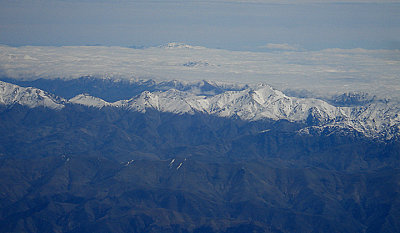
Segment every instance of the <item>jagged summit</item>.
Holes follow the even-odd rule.
[[[349,106],[364,105],[373,102],[376,98],[376,96],[371,96],[367,93],[361,92],[350,92],[348,93],[342,93],[344,94],[334,96],[332,101],[330,102],[336,106]]]
[[[22,87],[12,84],[0,81],[0,104],[9,105],[18,104],[27,106],[32,108],[41,106],[42,107],[46,107],[54,109],[60,109],[64,107],[65,100],[59,97],[56,97],[51,94],[39,89],[31,87]]]
[[[400,109],[397,103],[387,102],[373,102],[365,105],[340,107],[334,106],[322,100],[311,98],[302,98],[290,97],[266,84],[259,84],[236,90],[225,90],[218,94],[205,95],[192,90],[200,87],[214,86],[212,82],[203,81],[192,85],[186,84],[184,89],[181,84],[174,82],[174,86],[182,88],[180,90],[173,88],[155,91],[144,91],[140,94],[129,99],[112,102],[107,102],[102,99],[85,94],[78,95],[67,101],[61,98],[57,98],[39,89],[30,87],[26,88],[0,81],[0,103],[5,105],[18,104],[34,107],[41,106],[57,109],[61,109],[67,104],[79,104],[92,107],[101,108],[106,106],[123,108],[128,111],[145,112],[151,109],[163,112],[168,112],[176,114],[191,114],[200,113],[229,118],[236,117],[248,121],[254,121],[266,119],[275,120],[284,120],[303,123],[310,127],[314,127],[314,130],[305,130],[301,132],[315,132],[323,128],[355,130],[369,137],[390,139],[399,135],[400,131]]]
[[[100,98],[95,97],[91,96],[88,94],[80,94],[69,100],[70,103],[80,104],[82,105],[100,108],[107,106],[111,106],[112,104],[105,101]]]

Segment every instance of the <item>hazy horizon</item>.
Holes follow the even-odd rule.
[[[400,2],[344,1],[329,2],[320,0],[308,1],[285,1],[281,3],[274,1],[138,1],[72,1],[26,0],[14,1],[2,0],[0,11],[0,44],[15,46],[31,45],[36,46],[70,46],[95,45],[133,47],[149,47],[174,42],[180,42],[193,45],[231,50],[266,51],[272,45],[285,45],[272,48],[279,50],[317,50],[331,48],[400,49]]]

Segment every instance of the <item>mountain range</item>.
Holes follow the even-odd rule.
[[[273,232],[400,232],[400,202],[400,173],[399,104],[390,100],[368,99],[364,95],[348,94],[329,100],[289,96],[265,84],[251,85],[239,85],[206,81],[192,82],[141,80],[114,80],[83,77],[71,80],[56,79],[52,80],[40,79],[27,81],[3,78],[0,84],[0,231],[5,232]]]
[[[0,103],[8,105],[15,103],[32,107],[42,106],[55,109],[61,108],[68,104],[79,104],[92,107],[101,108],[106,106],[125,109],[130,111],[145,112],[150,109],[162,112],[168,112],[176,114],[189,114],[202,113],[220,117],[235,118],[248,121],[254,121],[266,119],[273,120],[285,120],[293,122],[307,123],[308,127],[301,130],[302,133],[330,128],[349,130],[354,130],[369,137],[387,139],[398,138],[400,134],[400,106],[398,102],[382,101],[374,101],[358,106],[335,106],[318,99],[289,97],[280,91],[276,90],[265,84],[261,84],[249,86],[238,86],[230,85],[228,90],[221,84],[204,81],[199,83],[185,84],[174,81],[172,86],[180,86],[182,90],[171,88],[151,92],[146,90],[130,99],[108,102],[100,98],[86,94],[79,94],[68,100],[62,98],[38,89],[30,87],[23,88],[16,85],[0,81]],[[166,83],[156,84],[150,80],[155,85],[167,87]],[[218,95],[214,90],[219,90]]]

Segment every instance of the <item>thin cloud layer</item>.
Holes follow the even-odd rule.
[[[294,46],[290,45],[286,43],[281,44],[275,43],[269,43],[263,46],[260,46],[260,48],[263,48],[273,50],[298,50],[298,48]]]
[[[18,47],[0,46],[0,72],[3,76],[28,79],[37,78],[76,78],[87,75],[116,78],[145,78],[191,80],[208,80],[244,83],[267,83],[281,90],[308,90],[320,96],[353,91],[362,91],[388,98],[400,97],[400,50],[336,49],[329,49],[317,51],[250,52],[246,52],[212,49],[196,46],[185,46],[181,44],[171,44],[166,46],[143,49],[134,49],[122,47],[84,46],[50,47],[42,47],[32,46]]]

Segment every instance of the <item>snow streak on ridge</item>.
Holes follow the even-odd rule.
[[[303,133],[317,130],[322,130],[327,127],[332,128],[354,130],[370,137],[390,139],[400,135],[400,108],[396,102],[373,102],[362,106],[348,107],[336,107],[322,100],[310,98],[300,98],[290,97],[264,84],[255,85],[242,90],[226,91],[220,94],[206,96],[193,93],[193,88],[186,91],[181,91],[174,89],[154,92],[144,91],[139,95],[127,100],[121,100],[111,103],[87,94],[81,94],[67,101],[60,98],[56,98],[41,90],[34,88],[24,88],[11,84],[0,82],[0,103],[7,105],[15,103],[32,107],[43,106],[59,110],[67,104],[79,104],[96,108],[111,107],[123,108],[129,111],[145,112],[149,109],[177,114],[191,114],[200,113],[229,118],[234,117],[249,121],[254,121],[267,119],[306,123],[309,127],[302,130]]]
[[[7,105],[18,104],[27,106],[32,108],[37,107],[46,107],[54,109],[60,109],[64,107],[65,100],[59,97],[56,97],[42,90],[36,88],[30,87],[22,87],[8,83],[0,81],[0,104]]]

